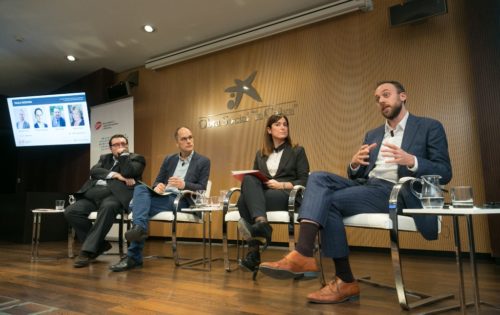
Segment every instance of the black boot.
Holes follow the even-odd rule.
[[[252,278],[255,282],[259,268],[260,262],[261,262],[260,257],[260,252],[259,248],[260,246],[260,242],[256,240],[250,240],[248,243],[248,252],[245,258],[240,260],[239,264],[242,268],[242,270],[247,271],[249,271],[253,273],[253,274]]]
[[[239,263],[239,265],[245,269],[246,270],[251,272],[255,272],[258,268],[261,262],[260,257],[260,253],[258,247],[256,249],[254,248],[249,248],[249,250],[245,258],[241,259]]]
[[[273,230],[270,224],[266,221],[259,221],[252,225],[251,232],[253,239],[254,239],[260,242],[263,246],[262,250],[265,250],[271,242],[272,232]]]
[[[265,250],[271,241],[272,233],[273,229],[267,221],[261,221],[257,222],[252,225],[242,218],[238,221],[238,228],[241,236],[244,240],[248,242],[252,240],[255,240],[259,242],[259,244],[265,247],[261,250]]]

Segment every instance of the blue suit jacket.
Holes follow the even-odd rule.
[[[194,191],[199,190],[206,190],[208,180],[210,171],[210,160],[207,158],[195,152],[191,160],[184,180],[185,184],[185,189]],[[160,183],[167,184],[169,178],[173,175],[179,160],[179,154],[178,153],[167,156],[164,160],[160,168],[158,175],[153,184],[153,188]]]
[[[415,156],[418,161],[418,170],[414,173],[410,171],[406,166],[398,166],[398,178],[409,176],[418,178],[424,175],[441,175],[440,184],[446,184],[452,179],[452,170],[448,150],[448,145],[446,135],[442,124],[436,120],[428,118],[414,116],[410,114],[408,118],[403,137],[401,148],[405,151]],[[374,167],[381,146],[385,131],[384,125],[379,127],[368,132],[365,137],[364,144],[368,144],[377,143],[377,147],[370,153],[369,165],[363,166],[353,175],[348,166],[348,171],[350,179],[363,178],[368,178],[368,174]],[[437,216],[430,216],[418,215],[414,217],[418,229],[426,239],[437,239]],[[401,207],[417,207],[413,198],[406,192],[401,192],[403,197],[400,204]]]

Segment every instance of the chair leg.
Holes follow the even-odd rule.
[[[229,253],[229,248],[227,230],[228,232],[227,224],[226,220],[223,223],[223,245],[224,263],[224,267],[227,273],[235,270],[239,268],[237,267],[231,268],[231,261],[236,262],[240,260],[241,256],[241,252],[240,252],[242,248],[241,243],[241,241],[239,237],[239,231],[237,225],[236,226],[236,255],[237,255],[236,259],[232,258],[231,260]]]
[[[226,272],[231,272],[232,270],[230,266],[229,251],[228,244],[227,225],[227,221],[224,220],[223,225],[222,235],[223,239],[222,238],[223,246],[224,266]]]
[[[124,211],[122,211],[119,223],[118,241],[119,249],[119,253],[120,257],[123,257],[124,253],[123,245],[124,243],[123,236],[124,230],[123,232],[124,222]]]
[[[407,310],[411,310],[417,307],[434,303],[450,298],[454,298],[454,294],[444,294],[433,296],[417,291],[411,291],[405,288],[401,263],[399,245],[399,240],[398,233],[393,230],[390,230],[391,250],[391,257],[395,286],[385,284],[370,280],[370,277],[365,277],[356,279],[360,282],[384,288],[395,290],[397,294],[399,303],[402,309]],[[408,295],[418,299],[413,302],[408,302]]]
[[[75,233],[73,228],[72,228],[70,224],[68,227],[68,258],[74,258],[74,254],[73,249],[74,245]]]
[[[295,248],[295,227],[294,223],[290,223],[292,224],[292,231],[289,231],[289,242],[288,240],[289,246],[289,250],[290,252],[294,250]]]
[[[321,252],[320,231],[318,231],[316,239],[316,242],[314,250],[314,257],[315,257],[320,270],[320,274],[319,279],[321,285],[323,288],[326,284],[323,265],[322,260]]]
[[[172,224],[172,237],[171,235],[172,241],[172,255],[176,266],[180,266],[179,255],[178,256],[177,245],[177,239],[176,235],[177,227],[177,223],[176,219],[174,219],[171,224]]]
[[[395,284],[399,302],[400,305],[403,309],[408,310],[421,306],[437,302],[446,299],[455,297],[453,294],[443,294],[435,296],[430,296],[427,294],[415,291],[412,291],[405,289],[402,270],[401,262],[400,258],[399,241],[398,233],[391,229],[390,233],[391,245],[391,254]],[[418,300],[414,302],[409,303],[408,300],[407,295],[413,296],[418,298]]]

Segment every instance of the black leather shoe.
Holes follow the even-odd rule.
[[[142,262],[136,262],[133,258],[129,257],[124,257],[120,262],[114,265],[109,266],[109,269],[114,272],[120,272],[129,270],[137,268],[142,268],[143,264]]]
[[[261,262],[260,257],[260,252],[257,250],[253,250],[248,252],[245,258],[240,260],[239,263],[240,266],[243,267],[243,270],[254,272],[257,270]]]
[[[141,227],[137,225],[134,225],[132,228],[125,233],[125,238],[126,238],[128,242],[137,241],[141,241],[145,240],[148,236],[147,232]]]
[[[73,263],[74,268],[82,268],[87,266],[91,264],[90,263],[94,261],[94,258],[89,256],[89,255],[82,252],[83,253],[80,253],[75,260],[74,265]]]

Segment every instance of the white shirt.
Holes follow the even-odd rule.
[[[191,160],[194,154],[194,149],[187,158],[183,159],[179,153],[179,159],[176,168],[174,172],[173,177],[180,177],[183,181],[185,177]],[[172,187],[166,186],[165,189],[166,192],[171,192],[178,193],[180,190],[176,187]]]
[[[273,178],[276,175],[279,165],[282,155],[282,154],[284,150],[283,149],[278,152],[274,152],[269,155],[266,163],[269,173]]]
[[[368,176],[371,178],[378,178],[386,180],[397,184],[398,178],[398,164],[394,163],[386,163],[386,160],[392,160],[392,157],[383,157],[382,152],[385,143],[389,143],[401,147],[402,142],[407,122],[409,115],[408,111],[403,118],[393,130],[390,126],[386,120],[385,126],[385,130],[384,137],[382,142],[382,146],[379,151],[376,162],[374,168],[370,172]],[[411,171],[416,171],[418,167],[417,163],[417,159],[415,157],[415,164],[413,168],[409,169]]]

